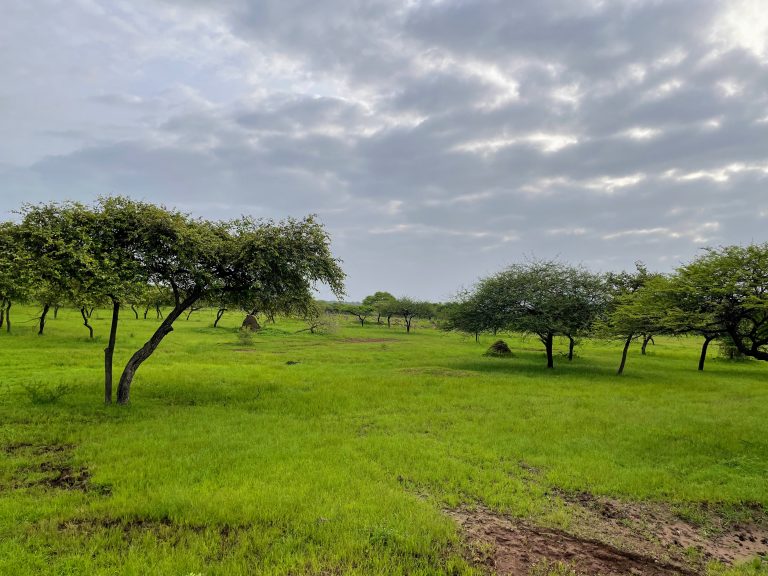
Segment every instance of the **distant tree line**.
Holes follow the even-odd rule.
[[[569,344],[568,360],[572,359],[579,339],[590,337],[615,338],[622,341],[623,347],[618,373],[623,373],[631,343],[641,340],[643,353],[655,335],[695,335],[703,338],[698,368],[703,370],[708,348],[712,341],[723,340],[740,355],[768,361],[768,243],[760,245],[732,246],[706,249],[703,254],[669,274],[651,273],[639,262],[633,272],[598,274],[586,269],[557,261],[535,260],[515,265],[481,280],[471,289],[462,291],[445,311],[445,328],[475,335],[508,331],[534,334],[543,344],[549,369],[554,367],[553,342],[556,336],[567,337]]]
[[[116,344],[119,316],[122,309],[129,306],[135,318],[153,313],[161,322],[148,341],[132,354],[120,376],[117,392],[117,403],[129,403],[131,383],[138,368],[151,356],[182,314],[190,314],[205,304],[218,307],[217,324],[226,309],[235,307],[252,312],[262,311],[268,314],[302,312],[314,305],[313,286],[322,282],[340,297],[343,293],[344,274],[330,250],[330,238],[314,217],[278,222],[245,218],[223,221],[198,220],[178,211],[122,197],[106,197],[91,205],[72,202],[26,205],[19,210],[19,220],[0,223],[0,323],[10,332],[12,304],[19,302],[39,304],[38,334],[43,335],[49,313],[65,302],[79,310],[91,338],[94,334],[89,320],[95,306],[108,305],[111,310],[111,328],[104,354],[105,402],[112,402],[112,360]],[[163,315],[163,306],[171,308]]]
[[[325,308],[328,313],[347,314],[355,317],[364,328],[366,321],[371,321],[375,316],[377,324],[383,324],[382,318],[386,320],[387,327],[391,327],[393,317],[401,317],[406,330],[410,334],[415,317],[430,320],[436,317],[441,305],[412,299],[408,297],[402,297],[398,298],[387,292],[380,291],[363,299],[362,303],[330,302],[325,302]]]

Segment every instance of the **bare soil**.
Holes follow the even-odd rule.
[[[696,516],[703,521],[697,524],[684,520],[668,505],[662,503],[630,502],[583,493],[564,493],[556,490],[552,496],[571,510],[575,520],[569,532],[553,528],[538,526],[528,521],[504,516],[481,506],[446,511],[459,525],[465,537],[470,560],[503,575],[526,576],[535,565],[544,562],[563,562],[582,574],[612,576],[617,575],[660,576],[701,574],[709,561],[731,564],[768,554],[768,516],[760,506],[745,507],[744,522],[729,522],[714,506],[700,505]]]
[[[14,474],[11,486],[14,489],[41,487],[49,489],[87,491],[90,487],[91,472],[85,467],[75,465],[72,460],[74,446],[67,444],[36,445],[29,443],[8,444],[2,449],[6,454],[14,456],[25,456],[35,462],[19,467]]]
[[[691,506],[696,508],[697,523],[684,519],[670,505],[659,502],[629,502],[607,497],[596,496],[585,492],[571,493],[558,492],[558,496],[563,499],[575,514],[579,533],[599,534],[601,539],[630,550],[648,551],[657,556],[680,561],[688,561],[700,566],[711,560],[727,564],[742,562],[760,555],[768,555],[768,514],[758,505],[744,505],[740,521],[728,520],[725,515],[714,506],[703,503]]]
[[[501,576],[526,576],[535,565],[545,560],[552,562],[565,562],[579,572],[592,575],[619,576],[631,575],[644,576],[693,576],[698,573],[683,565],[664,562],[652,557],[620,549],[597,540],[582,538],[556,529],[539,527],[524,521],[504,517],[481,507],[453,510],[448,513],[459,523],[467,541],[471,560],[476,564],[485,566]]]

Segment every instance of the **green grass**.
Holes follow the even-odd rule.
[[[91,342],[73,310],[62,310],[41,338],[36,336],[32,308],[14,308],[14,332],[0,336],[0,438],[0,472],[0,574],[206,574],[474,574],[463,559],[457,528],[441,509],[480,501],[490,508],[567,528],[571,518],[545,494],[553,487],[638,500],[664,500],[684,509],[699,502],[715,502],[737,514],[743,502],[768,506],[768,364],[756,362],[728,362],[711,358],[704,373],[697,372],[698,340],[659,338],[646,357],[632,350],[624,377],[615,377],[620,344],[585,342],[573,363],[556,357],[556,369],[548,372],[537,340],[509,336],[514,358],[488,358],[482,354],[496,338],[471,339],[417,325],[415,332],[344,322],[333,335],[295,334],[303,325],[286,319],[269,326],[248,344],[238,338],[239,315],[228,313],[217,330],[212,328],[213,311],[199,311],[178,326],[136,376],[130,408],[101,406],[103,352],[108,324],[107,311],[95,312],[96,339]],[[157,325],[155,320],[134,320],[129,310],[120,326],[116,367],[120,367]],[[52,488],[44,484],[55,474],[41,464],[53,461],[73,474],[87,474],[87,490]],[[763,574],[763,568],[747,566],[732,574]],[[355,342],[362,338],[388,339],[380,342]]]

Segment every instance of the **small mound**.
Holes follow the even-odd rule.
[[[256,317],[250,314],[245,317],[241,329],[245,330],[254,331],[258,331],[262,329]]]
[[[485,353],[484,356],[499,357],[509,357],[513,356],[512,352],[506,342],[502,340],[498,340],[493,343]]]

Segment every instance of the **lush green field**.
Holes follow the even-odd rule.
[[[584,343],[572,363],[559,356],[555,371],[547,371],[539,344],[534,338],[506,337],[516,356],[510,359],[485,358],[482,353],[493,340],[489,335],[479,342],[419,325],[410,336],[400,327],[358,326],[348,319],[331,335],[297,334],[300,322],[280,320],[246,342],[238,336],[239,315],[227,314],[218,329],[212,328],[214,311],[201,311],[177,322],[177,329],[137,374],[130,408],[102,406],[102,368],[107,322],[107,311],[95,312],[96,340],[90,341],[74,310],[62,310],[41,338],[35,335],[32,308],[15,308],[13,333],[0,335],[0,574],[458,574],[472,574],[457,527],[443,510],[469,503],[567,529],[572,522],[569,510],[550,495],[553,487],[633,500],[666,501],[682,510],[701,502],[714,502],[738,515],[744,502],[768,506],[768,364],[717,360],[714,346],[705,373],[697,372],[698,340],[659,339],[645,358],[633,349],[623,378],[614,376],[620,353],[619,343]],[[120,367],[156,326],[156,320],[134,320],[130,313],[121,322],[116,366]],[[65,393],[53,403],[45,395],[63,385]]]

